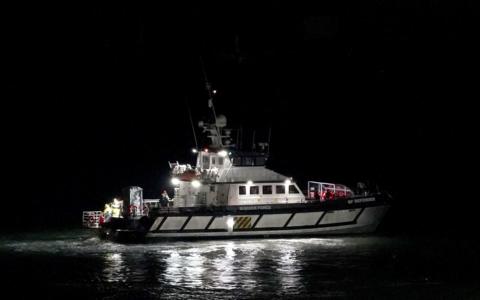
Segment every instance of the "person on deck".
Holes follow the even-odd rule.
[[[327,189],[325,193],[325,200],[332,200],[334,199],[334,195],[332,191],[331,193],[331,191]]]
[[[122,212],[122,208],[121,201],[120,201],[115,198],[111,207],[112,207],[112,217],[116,218],[120,218]]]
[[[103,213],[104,221],[108,221],[112,215],[112,208],[109,203],[105,204],[105,208]]]
[[[169,205],[170,199],[166,190],[164,190],[161,195],[160,202],[161,206],[163,207],[167,207]]]

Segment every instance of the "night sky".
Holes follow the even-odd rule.
[[[115,1],[99,4],[84,3],[28,7],[10,7],[5,10],[3,69],[6,91],[2,104],[5,170],[9,199],[4,201],[12,213],[2,219],[3,227],[31,229],[80,224],[82,210],[99,210],[126,185],[138,185],[144,188],[146,197],[156,197],[168,184],[168,160],[194,163],[190,150],[194,144],[186,103],[190,105],[195,122],[209,114],[201,62],[202,58],[208,78],[218,92],[215,102],[217,112],[226,115],[232,128],[243,127],[246,149],[256,128],[257,141],[265,140],[268,128],[272,128],[270,168],[295,178],[303,189],[308,179],[351,184],[361,181],[377,184],[395,197],[396,205],[385,222],[388,232],[458,233],[467,225],[475,226],[474,206],[478,200],[476,178],[478,132],[474,125],[478,118],[474,103],[478,81],[478,33],[476,25],[476,6],[464,1],[335,1],[313,6],[294,1],[263,3],[238,2],[227,4],[223,1],[151,5]]]

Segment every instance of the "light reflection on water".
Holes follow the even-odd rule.
[[[213,258],[212,265],[213,269],[212,272],[213,277],[209,280],[211,283],[213,288],[218,288],[231,289],[235,288],[237,280],[236,280],[235,259],[236,255],[233,242],[228,242],[219,247],[215,251],[215,258]]]
[[[123,298],[157,298],[161,295],[175,298],[212,297],[212,293],[221,298],[253,298],[274,295],[278,297],[300,297],[307,294],[322,297],[344,297],[349,290],[382,292],[394,286],[403,287],[409,292],[411,286],[432,286],[451,279],[434,277],[435,263],[426,264],[432,254],[421,243],[381,237],[352,237],[330,238],[234,240],[178,242],[165,242],[125,245],[101,241],[89,235],[72,235],[46,238],[0,239],[0,257],[4,272],[11,274],[10,278],[19,282],[37,281],[54,282],[58,286],[71,287],[80,284],[80,288],[92,289],[97,293],[123,293]],[[456,259],[451,268],[462,265],[463,270],[477,266],[470,258],[467,263],[457,258],[468,259],[470,253],[478,253],[468,248],[467,255],[449,256]],[[445,249],[445,253],[459,251],[457,247],[448,249],[450,243],[437,241],[436,249]],[[58,276],[45,277],[40,268],[31,266],[46,266]],[[445,261],[438,268],[443,271]],[[478,244],[473,244],[474,249],[478,249]],[[466,277],[463,282],[470,282]],[[12,255],[17,259],[11,260]]]
[[[281,281],[281,286],[283,290],[296,289],[302,289],[299,272],[302,267],[300,263],[297,259],[297,249],[291,245],[287,244],[282,247],[279,251],[279,256],[277,262],[277,271]]]
[[[11,241],[4,243],[1,248],[20,253],[41,254],[59,254],[65,256],[84,256],[96,258],[101,260],[101,269],[96,276],[100,281],[111,283],[118,282],[141,282],[146,281],[159,283],[163,285],[228,290],[238,289],[253,290],[260,285],[268,286],[272,281],[276,281],[280,290],[301,290],[302,286],[301,276],[302,262],[298,258],[307,247],[319,247],[324,248],[341,247],[344,243],[342,238],[328,239],[271,239],[249,240],[200,241],[188,242],[165,242],[129,245],[118,244],[101,241],[93,237],[79,239],[67,240],[54,239],[50,240]]]
[[[106,282],[126,281],[126,275],[130,272],[124,261],[123,254],[121,253],[106,253],[104,256],[105,262],[103,270],[103,277]]]

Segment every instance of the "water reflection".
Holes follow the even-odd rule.
[[[298,261],[297,256],[298,255],[297,251],[302,251],[296,247],[295,247],[290,244],[286,244],[281,246],[278,252],[278,257],[277,262],[278,266],[277,271],[280,279],[282,291],[286,291],[291,289],[296,290],[300,290],[301,288],[300,272],[302,268],[301,263]]]
[[[201,287],[203,283],[203,274],[205,271],[205,258],[197,247],[191,249],[181,250],[169,250],[161,252],[159,259],[166,264],[163,277],[165,283],[175,286],[180,285],[188,287]]]
[[[126,281],[127,276],[129,273],[129,269],[124,262],[124,258],[122,253],[106,253],[104,259],[105,257],[105,266],[103,270],[103,277],[106,282],[122,282]]]
[[[246,291],[253,291],[259,287],[268,288],[275,288],[276,292],[292,293],[302,291],[304,284],[303,277],[310,258],[314,255],[331,255],[332,248],[341,249],[345,244],[343,239],[289,239],[283,240],[273,239],[271,240],[241,240],[216,242],[208,241],[192,243],[170,243],[158,245],[121,246],[111,245],[108,252],[103,254],[104,258],[104,268],[102,276],[106,282],[145,281],[159,283],[165,285],[192,288],[200,288],[224,290],[232,290],[240,288]]]
[[[164,290],[200,291],[217,291],[227,295],[233,295],[239,291],[254,295],[260,292],[274,294],[278,296],[295,295],[312,289],[312,284],[316,286],[320,285],[328,289],[334,289],[347,267],[355,262],[356,257],[363,262],[372,252],[372,240],[358,238],[268,239],[215,241],[171,242],[131,245],[108,243],[93,238],[66,241],[55,239],[51,241],[6,241],[0,244],[0,248],[8,248],[18,252],[49,253],[53,255],[73,256],[75,262],[79,258],[93,261],[89,266],[85,266],[83,273],[79,270],[78,274],[91,274],[91,279],[95,282],[116,283],[128,288],[157,291],[162,294]],[[360,263],[354,264],[358,270]],[[365,254],[359,257],[359,253]]]
[[[219,248],[220,251],[215,251],[218,253],[214,258],[212,267],[214,269],[211,280],[213,289],[214,288],[231,289],[235,288],[236,283],[235,274],[234,266],[236,253],[235,254],[234,246],[235,246],[234,242],[228,242]]]
[[[478,276],[472,276],[479,267],[477,256],[480,247],[478,243],[453,243],[449,240],[400,239],[380,237],[354,237],[319,239],[271,239],[181,242],[165,242],[152,244],[124,245],[109,243],[81,235],[76,236],[50,235],[0,239],[0,264],[7,277],[6,285],[12,282],[20,286],[26,282],[33,282],[41,289],[36,294],[54,299],[64,299],[71,295],[82,298],[103,299],[180,299],[205,298],[209,299],[282,298],[290,299],[331,297],[340,298],[441,298],[456,286],[460,292],[450,293],[451,298],[465,298],[480,299],[478,291]]]
[[[186,259],[187,266],[186,267],[187,272],[189,272],[189,278],[190,278],[188,286],[193,287],[201,287],[203,283],[203,274],[205,270],[204,263],[205,265],[205,257],[201,255],[198,253],[191,253]]]
[[[237,273],[240,277],[241,289],[248,291],[252,291],[259,286],[260,277],[259,266],[259,262],[262,258],[261,256],[265,248],[265,244],[256,242],[254,243],[245,243],[239,246],[239,251],[243,259],[238,268]]]
[[[175,250],[171,250],[173,251],[167,251],[170,252],[168,256],[165,260],[166,264],[166,268],[164,274],[165,282],[166,282],[172,285],[176,285],[180,282],[182,281],[183,272],[182,261],[180,254]]]

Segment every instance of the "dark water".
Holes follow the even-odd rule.
[[[267,298],[393,298],[397,299],[416,298],[480,299],[480,243],[466,239],[387,237],[382,236],[290,239],[269,239],[175,242],[135,245],[123,245],[100,241],[88,231],[72,231],[3,236],[0,241],[0,264],[2,276],[2,290],[14,293],[16,298],[34,297],[41,299],[49,298],[62,299],[80,298],[89,299],[209,299]]]

